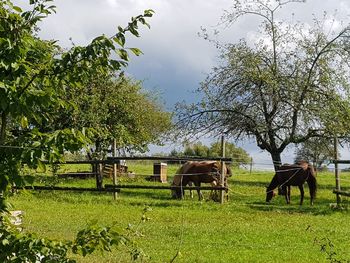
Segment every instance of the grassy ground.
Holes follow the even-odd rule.
[[[336,200],[332,191],[334,184],[334,175],[330,173],[318,173],[318,194],[314,207],[309,206],[308,189],[303,207],[299,207],[299,189],[292,188],[292,205],[286,205],[283,197],[275,197],[269,205],[265,203],[265,187],[273,176],[272,172],[258,172],[236,171],[230,181],[230,201],[223,205],[210,201],[199,202],[196,197],[192,200],[188,197],[181,201],[170,199],[170,192],[166,190],[141,190],[123,189],[115,202],[110,194],[66,192],[55,191],[23,192],[10,198],[15,210],[25,210],[24,225],[25,231],[38,233],[38,235],[58,240],[63,239],[73,239],[76,233],[90,222],[96,220],[101,224],[115,223],[118,230],[122,231],[130,224],[137,224],[145,207],[153,208],[149,213],[151,220],[142,225],[143,236],[137,237],[136,241],[149,257],[148,262],[170,262],[179,250],[181,254],[173,262],[330,262],[327,252],[321,251],[322,247],[336,253],[332,258],[350,260],[349,237],[349,210],[334,210],[328,205]],[[77,258],[79,262],[129,262],[128,253],[122,248],[110,254],[97,254],[84,258]],[[139,174],[152,174],[152,165],[135,164],[128,168]],[[71,185],[94,186],[94,179],[87,180],[66,180],[57,184]],[[123,183],[146,184],[142,176],[135,180],[124,179]],[[174,174],[177,166],[168,166],[168,174]],[[350,174],[343,174],[344,178],[350,178]],[[348,206],[348,200],[344,198],[344,205]],[[330,242],[335,247],[324,246]]]

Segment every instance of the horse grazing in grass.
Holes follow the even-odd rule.
[[[178,169],[171,186],[185,186],[190,185],[192,182],[196,187],[200,187],[201,183],[210,183],[214,187],[218,185],[220,181],[221,167],[221,162],[215,161],[188,161]],[[183,198],[184,194],[184,189],[178,189],[172,190],[172,194],[173,198]],[[227,185],[226,181],[228,176],[232,175],[230,168],[223,163],[224,167],[224,171],[225,185]],[[197,190],[199,200],[203,200],[203,196],[199,188]]]
[[[309,188],[311,200],[311,204],[312,206],[316,195],[317,185],[316,177],[315,172],[313,166],[304,161],[302,161],[297,164],[291,165],[283,165],[279,167],[266,191],[266,202],[270,202],[274,194],[273,190],[278,187],[282,189],[282,193],[285,197],[287,204],[291,203],[290,202],[290,186],[298,186],[301,194],[300,201],[300,205],[304,204],[303,203],[304,195],[304,189],[303,185],[306,181]]]

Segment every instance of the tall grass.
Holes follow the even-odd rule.
[[[136,224],[144,207],[152,207],[150,214],[151,220],[143,225],[143,236],[135,237],[140,246],[149,256],[148,262],[169,262],[180,251],[174,262],[329,262],[327,254],[321,251],[322,245],[317,241],[327,238],[331,239],[337,258],[350,260],[350,251],[348,241],[350,230],[348,226],[349,216],[348,210],[335,210],[330,208],[329,204],[335,202],[335,197],[332,191],[334,187],[334,175],[330,173],[319,173],[317,198],[314,206],[309,206],[308,190],[305,191],[306,196],[303,207],[299,207],[299,188],[292,188],[292,196],[291,205],[287,205],[282,197],[275,197],[270,204],[265,204],[265,187],[273,176],[273,172],[249,172],[242,170],[236,170],[230,180],[229,202],[221,205],[212,201],[198,201],[196,195],[193,200],[186,195],[185,200],[171,200],[169,191],[161,190],[122,189],[115,202],[111,194],[46,191],[38,192],[22,191],[9,199],[15,209],[25,210],[24,231],[35,232],[41,236],[56,239],[73,239],[76,232],[90,222],[96,220],[103,224],[115,222],[116,228],[122,231],[130,224]],[[129,256],[122,248],[109,254],[101,255],[97,254],[86,258],[77,258],[79,262],[129,262]],[[153,174],[152,165],[130,165],[129,169],[140,174]],[[94,185],[94,179],[89,180],[65,180],[64,185]],[[137,180],[123,179],[125,184],[154,184],[154,182],[146,182],[141,175]],[[178,166],[168,167],[168,173],[174,174]],[[343,198],[344,205],[348,206],[348,198]],[[344,173],[343,178],[350,177]]]

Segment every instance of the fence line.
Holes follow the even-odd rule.
[[[120,192],[120,189],[108,188],[90,188],[72,187],[66,187],[48,186],[23,186],[25,187],[14,186],[13,189],[16,190],[24,190],[22,189],[31,190],[55,190],[72,191],[76,191],[87,192],[85,191],[92,192]]]
[[[13,189],[18,190],[24,190],[22,189],[31,190],[52,190],[75,191],[80,191],[85,192],[83,191],[100,192],[120,192],[120,189],[142,189],[165,190],[175,190],[179,189],[188,190],[228,190],[228,188],[219,186],[214,187],[208,186],[195,187],[191,186],[156,186],[134,185],[111,185],[107,184],[104,188],[91,188],[69,187],[46,186],[30,186],[18,187],[20,186],[13,187]]]
[[[199,187],[189,186],[156,186],[136,185],[112,185],[109,184],[105,185],[106,190],[107,189],[112,189],[114,188],[119,189],[117,188],[124,189],[145,189],[164,190],[175,190],[179,189],[188,190],[228,190],[228,188],[227,187],[217,186],[214,187],[210,186],[203,186]]]

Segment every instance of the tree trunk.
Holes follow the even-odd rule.
[[[7,118],[8,115],[7,114],[4,110],[1,115],[1,121],[0,138],[0,145],[4,145],[5,144],[6,134]]]
[[[276,172],[281,165],[282,165],[281,158],[281,153],[279,152],[270,152],[270,153],[274,167],[274,169]]]

